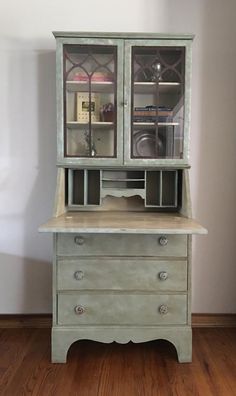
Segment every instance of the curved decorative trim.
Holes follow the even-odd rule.
[[[109,191],[103,190],[101,192],[101,198],[105,198],[107,196],[111,196],[120,198],[124,197],[125,198],[135,196],[139,196],[143,199],[145,199],[145,191],[137,189],[135,190],[130,190],[126,189],[128,190],[113,190]]]
[[[116,342],[121,344],[125,344],[131,341],[135,343],[150,341],[161,339],[165,340],[171,343],[175,346],[177,353],[179,362],[191,362],[192,356],[192,333],[191,328],[187,326],[171,328],[169,327],[158,328],[150,326],[148,327],[143,326],[138,328],[132,327],[107,327],[87,327],[79,328],[67,327],[69,328],[61,327],[56,327],[52,329],[52,363],[65,363],[66,361],[67,353],[71,345],[75,342],[83,339],[106,343]]]

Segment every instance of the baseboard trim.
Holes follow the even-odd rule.
[[[52,315],[50,314],[4,314],[0,315],[0,329],[7,328],[50,328],[52,325]]]
[[[52,324],[52,314],[10,314],[8,315],[0,315],[0,329],[9,328],[51,328]],[[196,328],[197,327],[236,327],[236,314],[198,314],[194,313],[192,316],[192,327]]]
[[[236,314],[192,314],[192,327],[236,327]]]

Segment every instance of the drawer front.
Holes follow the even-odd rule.
[[[82,294],[58,294],[58,324],[63,325],[138,325],[155,325],[186,324],[187,318],[187,295],[164,295],[124,294]]]
[[[183,291],[187,291],[187,262],[183,260],[163,261],[159,261],[150,259],[130,258],[97,258],[58,259],[57,266],[57,288],[60,290],[97,290],[101,289],[120,290],[128,290]]]
[[[187,256],[187,235],[169,235],[165,236],[161,235],[151,235],[131,234],[127,235],[121,234],[74,234],[68,233],[66,234],[57,234],[57,254],[67,256],[65,255],[91,256],[95,255],[108,256],[161,256],[165,257],[170,256],[183,257]],[[165,244],[160,244],[164,242]]]

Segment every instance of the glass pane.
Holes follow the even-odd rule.
[[[131,129],[131,158],[183,158],[183,139],[184,117],[184,70],[185,52],[183,47],[132,47],[132,96],[131,100],[132,106]]]
[[[65,156],[88,157],[116,157],[117,111],[116,95],[117,89],[116,85],[117,77],[117,48],[113,46],[85,45],[64,45],[64,76],[65,104]]]
[[[109,128],[109,126],[105,128],[93,128],[92,131],[92,143],[95,154],[94,156],[101,157],[114,157],[115,144],[114,139],[114,135],[113,130]]]
[[[89,136],[88,127],[86,128],[77,129],[67,128],[67,135],[66,143],[67,141],[66,151],[68,156],[77,157],[89,157],[90,155],[89,142]]]

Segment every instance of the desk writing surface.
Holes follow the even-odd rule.
[[[60,216],[52,218],[46,223],[39,227],[39,232],[63,233],[67,232],[76,233],[139,233],[143,234],[147,233],[180,234],[206,234],[207,230],[199,224],[193,219],[184,217],[176,213],[171,214],[138,212],[67,212]]]

